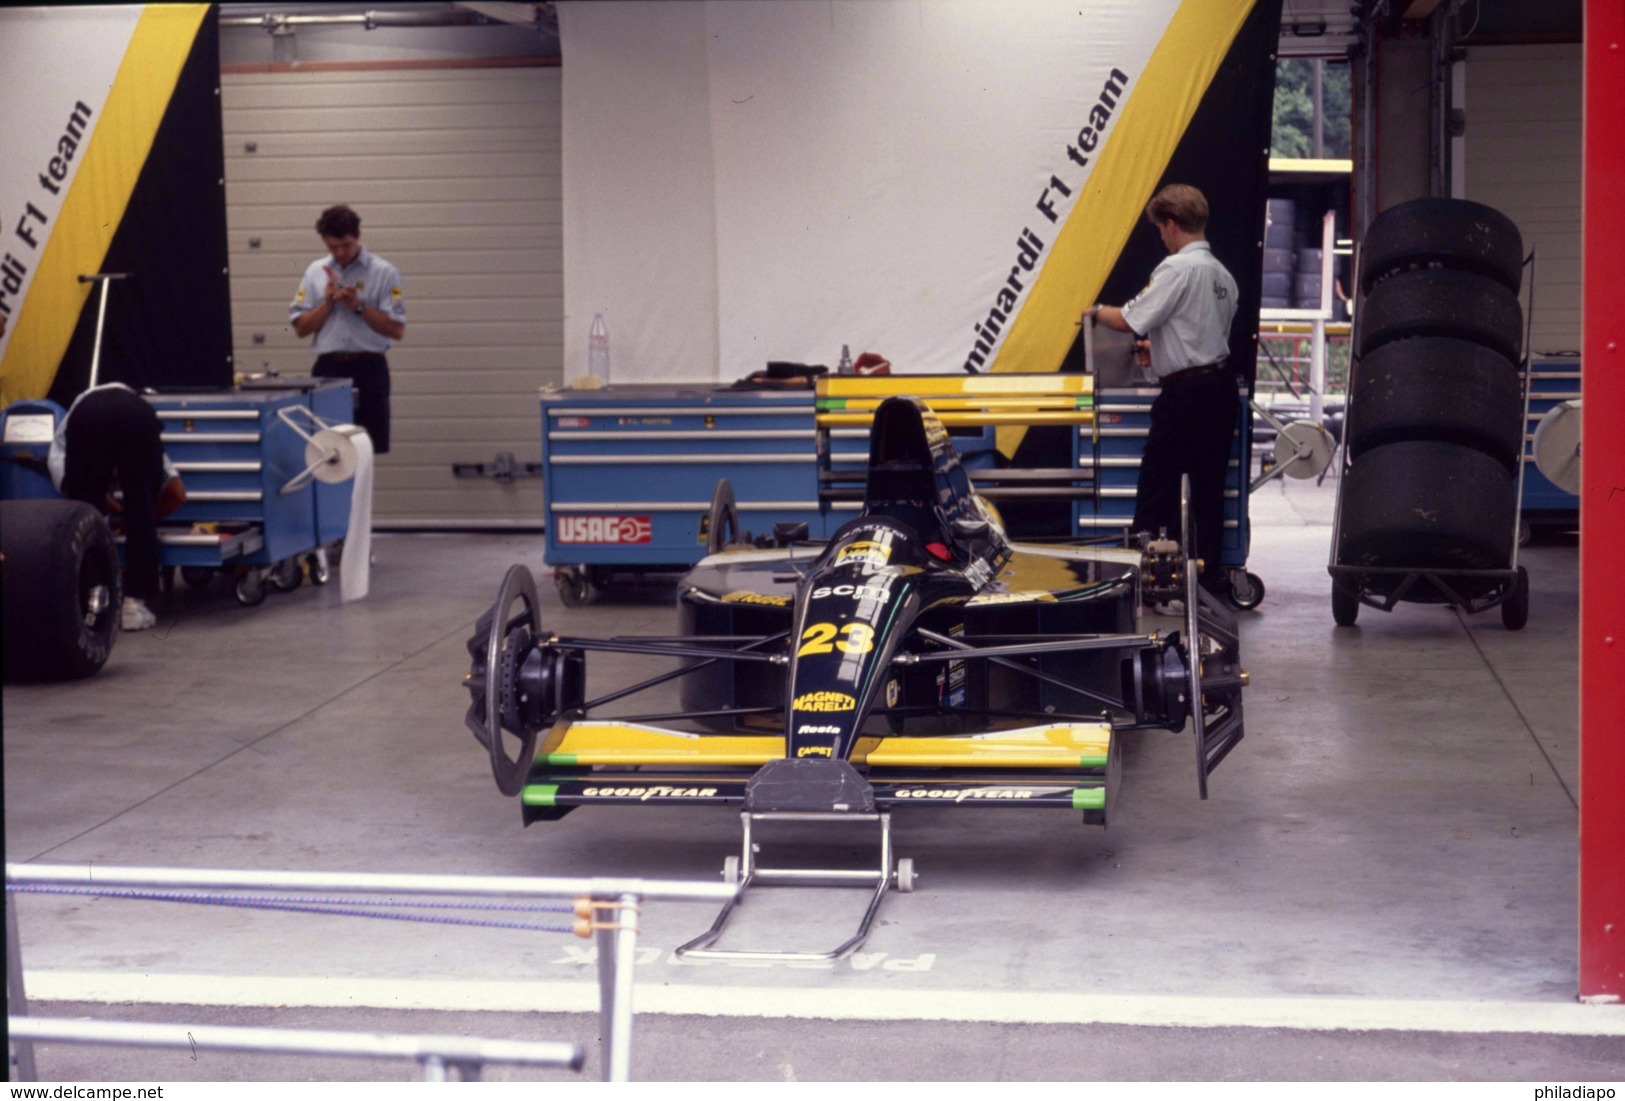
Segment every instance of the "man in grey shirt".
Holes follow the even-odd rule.
[[[1220,596],[1228,593],[1228,579],[1219,562],[1223,533],[1224,485],[1239,406],[1237,375],[1228,365],[1230,331],[1238,301],[1237,285],[1204,238],[1210,209],[1201,191],[1188,185],[1170,184],[1159,190],[1146,206],[1146,218],[1156,227],[1170,255],[1156,267],[1147,286],[1123,308],[1097,305],[1089,311],[1102,325],[1149,341],[1152,374],[1161,390],[1152,407],[1150,426],[1140,470],[1133,527],[1135,532],[1179,532],[1180,476],[1189,475],[1197,556],[1202,560],[1202,586]]]
[[[317,356],[312,375],[321,378],[343,377],[353,380],[356,422],[369,433],[376,454],[390,451],[390,376],[385,355],[392,342],[404,338],[406,314],[400,276],[393,264],[360,246],[360,218],[348,206],[340,205],[324,210],[315,226],[329,253],[308,265],[290,307],[289,318],[299,338],[314,335],[313,348]]]

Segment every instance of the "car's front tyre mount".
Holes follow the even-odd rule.
[[[1244,736],[1241,693],[1250,678],[1240,664],[1239,631],[1234,613],[1198,583],[1188,475],[1181,482],[1182,552],[1187,568],[1183,571],[1186,634],[1184,655],[1189,682],[1191,713],[1196,745],[1196,766],[1200,798],[1207,799],[1207,777]]]
[[[493,606],[477,621],[474,635],[467,642],[472,666],[464,682],[472,698],[465,721],[476,737],[488,749],[497,786],[504,795],[518,796],[528,778],[540,731],[551,725],[564,671],[561,655],[548,646],[539,624],[539,602],[533,578],[526,566],[516,564],[508,570]],[[510,741],[518,744],[510,753]]]
[[[731,545],[750,542],[749,535],[741,531],[735,496],[728,479],[719,479],[714,488],[706,520],[704,533],[708,555],[719,553]]]

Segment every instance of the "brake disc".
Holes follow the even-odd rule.
[[[483,656],[484,719],[494,778],[501,793],[511,796],[519,794],[526,780],[534,757],[540,726],[526,721],[518,699],[518,670],[539,640],[539,602],[532,574],[518,563],[508,570],[493,606],[483,648]],[[516,751],[510,755],[507,738],[517,742]],[[524,605],[515,612],[516,600]]]

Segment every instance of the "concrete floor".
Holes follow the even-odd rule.
[[[1525,548],[1533,588],[1528,628],[1509,634],[1494,611],[1469,618],[1432,605],[1363,612],[1357,629],[1333,627],[1326,564],[1335,483],[1273,483],[1253,496],[1252,568],[1269,586],[1263,606],[1242,618],[1248,736],[1197,799],[1189,734],[1137,734],[1127,745],[1120,811],[1105,831],[1065,813],[928,809],[894,815],[898,852],[917,861],[920,888],[888,899],[865,950],[833,967],[683,963],[670,951],[708,926],[712,911],[689,903],[648,907],[642,921],[635,1076],[666,1079],[1406,1079],[1619,1080],[1625,1077],[1625,1008],[1576,1005],[1577,552],[1571,539]],[[226,586],[177,592],[156,630],[121,638],[101,675],[74,685],[4,687],[5,847],[8,861],[443,873],[640,876],[713,880],[738,839],[731,812],[595,808],[524,830],[463,723],[467,636],[512,561],[541,570],[539,536],[381,535],[368,599],[342,606],[336,586],[273,595],[258,610],[237,607]],[[556,935],[28,895],[18,905],[33,1011],[144,1019],[270,1023],[592,1041],[595,974],[586,942]],[[46,1045],[39,1056],[45,1079],[412,1077],[411,1066],[213,1059]],[[776,888],[746,902],[729,944],[824,949],[844,939],[862,907],[862,892]],[[544,584],[548,625],[578,636],[672,631],[670,583],[614,588],[592,607],[566,610]],[[597,656],[588,662],[595,690],[646,666]]]

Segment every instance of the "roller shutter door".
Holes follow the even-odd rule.
[[[541,521],[540,478],[458,478],[452,464],[488,462],[507,451],[521,464],[540,462],[538,389],[561,380],[563,327],[559,69],[544,67],[312,67],[315,71],[227,71],[222,82],[234,338],[237,370],[307,376],[314,357],[286,322],[288,304],[304,266],[322,252],[313,225],[321,208],[347,202],[362,216],[362,242],[398,266],[407,292],[408,334],[390,353],[393,395],[392,451],[378,465],[374,511],[379,527],[537,527]]]
[[[1534,246],[1537,257],[1531,350],[1537,353],[1579,349],[1581,323],[1581,46],[1575,43],[1472,47],[1466,65],[1465,196],[1503,211],[1519,225],[1526,249]]]

